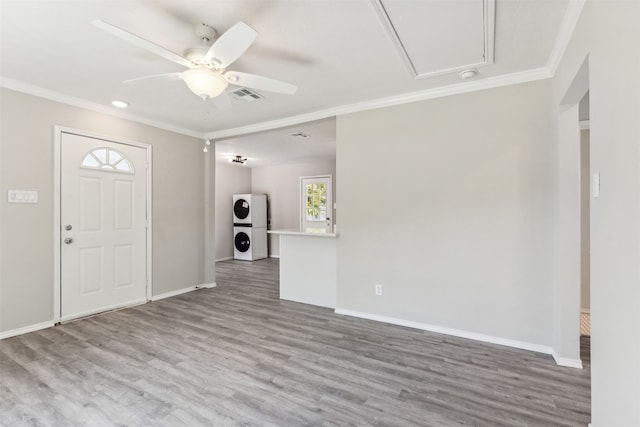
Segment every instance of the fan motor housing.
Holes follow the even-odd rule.
[[[205,44],[211,44],[217,35],[217,31],[212,27],[204,23],[195,25],[195,32],[199,39]]]
[[[188,48],[183,52],[183,57],[188,60],[195,64],[202,65],[208,65],[208,61],[206,61],[205,57],[208,51],[209,47],[205,45],[201,45],[196,47]]]

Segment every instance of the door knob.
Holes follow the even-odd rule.
[[[73,239],[71,238],[65,238],[64,241],[65,244],[71,244],[73,241]]]
[[[65,230],[69,231],[72,230],[72,226],[70,225],[66,225],[65,228]]]

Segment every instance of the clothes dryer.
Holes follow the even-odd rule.
[[[253,227],[257,227],[258,228],[267,226],[267,198],[265,194],[237,194],[233,196],[233,220],[234,226],[239,225],[244,225],[249,224]]]

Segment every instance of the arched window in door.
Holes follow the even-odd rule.
[[[131,163],[123,154],[116,150],[105,147],[100,147],[91,151],[84,156],[81,166],[82,168],[106,170],[109,171],[133,174],[134,172],[133,166]]]

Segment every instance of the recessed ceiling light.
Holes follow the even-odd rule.
[[[126,108],[130,105],[128,102],[120,100],[115,100],[111,102],[112,105],[119,108]]]

